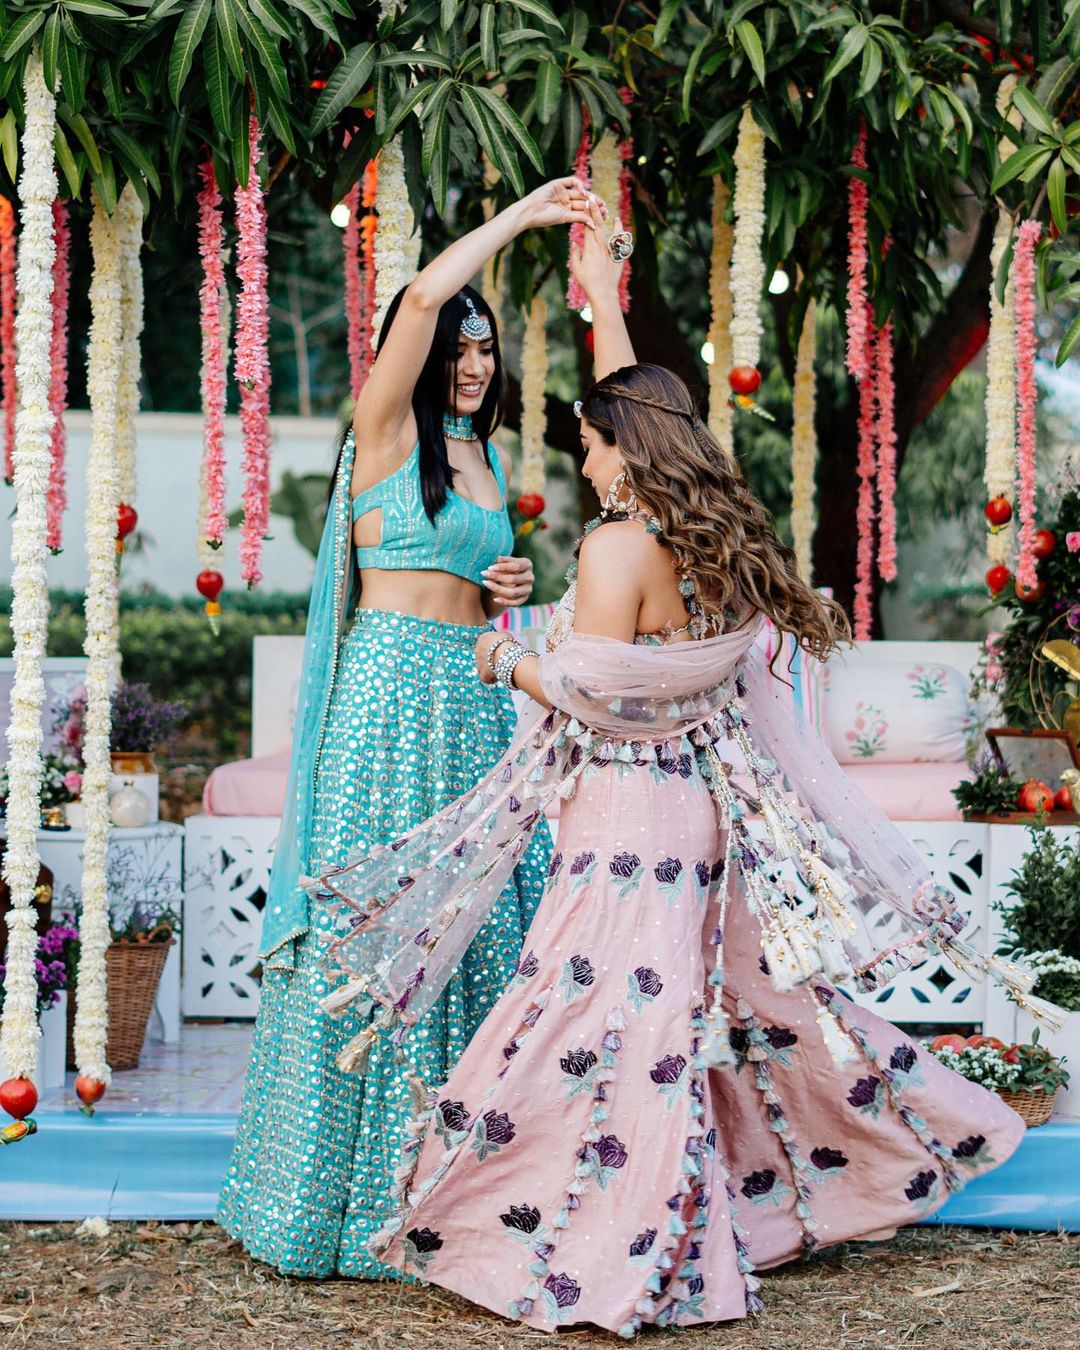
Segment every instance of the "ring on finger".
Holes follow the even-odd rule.
[[[629,231],[623,230],[613,234],[607,243],[608,252],[614,262],[623,262],[630,258],[634,250],[633,236]]]

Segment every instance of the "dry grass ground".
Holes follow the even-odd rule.
[[[76,1238],[73,1225],[40,1226],[0,1224],[0,1350],[65,1346],[203,1350],[320,1350],[330,1346],[361,1350],[524,1350],[546,1345],[557,1350],[614,1350],[620,1340],[586,1331],[564,1331],[557,1338],[511,1325],[439,1290],[341,1281],[314,1283],[284,1278],[250,1261],[239,1247],[211,1224],[118,1224],[105,1239]],[[650,1332],[639,1339],[642,1350],[667,1344],[674,1350],[870,1350],[990,1350],[1066,1350],[1076,1342],[1080,1237],[945,1228],[908,1230],[888,1243],[843,1247],[765,1277],[766,1312],[751,1322],[677,1334]]]

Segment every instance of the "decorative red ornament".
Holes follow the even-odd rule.
[[[992,530],[1001,529],[1012,517],[1012,506],[1004,496],[997,496],[988,501],[984,509],[985,516],[990,525]]]
[[[1033,552],[1036,559],[1041,560],[1049,556],[1053,551],[1056,544],[1056,535],[1050,529],[1041,529],[1035,532],[1033,544]]]
[[[1055,809],[1061,811],[1073,811],[1073,805],[1070,791],[1067,786],[1062,786],[1055,794],[1054,801]]]
[[[1055,801],[1054,792],[1047,784],[1038,780],[1030,779],[1023,785],[1018,798],[1020,810],[1024,812],[1034,814],[1041,810],[1048,813],[1053,811]]]
[[[738,366],[731,369],[729,373],[729,384],[735,394],[743,396],[752,396],[760,387],[762,380],[760,371],[754,367],[746,366]]]
[[[212,603],[217,601],[224,587],[224,578],[220,572],[208,569],[199,573],[196,579],[196,588],[202,596]]]
[[[518,512],[527,519],[534,519],[542,514],[545,508],[545,499],[540,493],[525,493],[518,497],[516,505]]]
[[[590,325],[585,334],[584,343],[591,355],[595,352],[595,336],[593,328]]]
[[[1044,582],[1040,580],[1032,584],[1023,583],[1018,579],[1015,584],[1015,591],[1018,599],[1027,603],[1033,602],[1042,598],[1045,593],[1046,587]]]
[[[138,515],[133,507],[125,503],[121,503],[118,508],[117,521],[117,538],[122,541],[134,531],[138,522]]]
[[[79,1074],[76,1078],[74,1086],[76,1094],[82,1103],[86,1114],[93,1114],[93,1107],[102,1097],[106,1090],[106,1085],[101,1081],[84,1074]]]
[[[986,584],[991,593],[996,596],[1007,587],[1012,577],[1010,570],[1004,564],[997,564],[989,569],[985,575]]]
[[[38,1101],[38,1093],[33,1082],[25,1078],[11,1078],[0,1084],[0,1107],[16,1120],[22,1121],[32,1113]]]

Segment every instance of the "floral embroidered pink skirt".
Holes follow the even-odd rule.
[[[735,892],[730,895],[724,947],[725,1001],[735,1065],[703,1072],[693,1068],[723,878],[714,860],[723,856],[714,804],[691,756],[643,766],[612,764],[588,772],[562,813],[558,853],[515,977],[436,1096],[426,1120],[403,1223],[384,1259],[488,1308],[541,1329],[585,1322],[630,1336],[644,1324],[683,1325],[740,1318],[759,1307],[755,1271],[828,1244],[887,1232],[929,1214],[968,1179],[1006,1160],[1024,1133],[1022,1120],[996,1097],[945,1069],[898,1030],[825,986],[780,994],[766,974],[757,926]],[[850,1061],[839,1068],[816,1021],[823,1004],[835,1018]]]

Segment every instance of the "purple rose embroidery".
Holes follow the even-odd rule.
[[[661,884],[670,885],[677,883],[683,871],[683,865],[680,859],[668,857],[658,863],[654,868],[654,875]]]
[[[487,1139],[491,1142],[501,1145],[508,1143],[515,1137],[515,1127],[506,1113],[497,1113],[493,1110],[486,1113],[483,1117]]]
[[[846,1099],[852,1106],[862,1110],[873,1107],[877,1103],[882,1081],[874,1076],[857,1079]]]
[[[556,852],[552,857],[550,864],[548,873],[549,877],[553,877],[562,866],[564,860],[562,852]]]
[[[534,952],[530,951],[522,960],[516,972],[519,977],[524,978],[528,978],[536,974],[538,969],[538,960]]]
[[[827,1147],[819,1147],[811,1150],[810,1159],[814,1167],[821,1171],[846,1167],[849,1161],[843,1153],[839,1150]]]
[[[574,1077],[581,1078],[597,1063],[597,1057],[595,1053],[584,1048],[579,1048],[575,1050],[570,1050],[565,1057],[560,1058],[560,1066],[563,1072]]]
[[[634,1257],[644,1256],[651,1250],[657,1235],[657,1228],[648,1228],[636,1236],[629,1249],[629,1256]]]
[[[417,1254],[424,1255],[432,1253],[442,1248],[443,1242],[438,1232],[425,1228],[420,1229],[414,1228],[408,1231],[406,1235],[407,1240],[411,1242]]]
[[[677,766],[679,775],[684,779],[688,779],[692,776],[694,768],[694,759],[692,755],[688,754],[681,754],[678,758]]]
[[[974,1159],[987,1142],[985,1136],[979,1135],[972,1135],[959,1142],[952,1150],[954,1157],[960,1160],[967,1160]]]
[[[704,1288],[704,1277],[699,1274],[695,1274],[689,1280],[687,1284],[687,1289],[690,1297],[694,1297],[702,1293]]]
[[[464,1107],[463,1103],[458,1101],[444,1100],[438,1106],[439,1119],[446,1130],[455,1131],[465,1129],[470,1119],[470,1114]]]
[[[515,1038],[506,1045],[503,1050],[504,1058],[509,1061],[516,1055],[520,1048],[519,1041]]]
[[[741,1189],[742,1193],[746,1198],[751,1199],[767,1195],[773,1188],[776,1181],[776,1172],[771,1169],[764,1169],[753,1172],[744,1178]]]
[[[894,1049],[890,1058],[890,1065],[893,1069],[906,1073],[912,1069],[917,1061],[917,1054],[911,1046],[901,1045]]]
[[[680,1055],[667,1055],[658,1061],[650,1071],[650,1077],[653,1082],[659,1085],[673,1085],[678,1081],[686,1066],[686,1059]]]
[[[572,1307],[577,1303],[581,1292],[580,1287],[568,1273],[549,1274],[543,1286],[553,1295],[557,1307],[561,1309]]]
[[[601,1167],[621,1169],[627,1161],[627,1150],[614,1134],[600,1137],[595,1146]]]
[[[663,987],[663,983],[656,971],[648,967],[637,967],[634,972],[641,993],[649,997],[654,997],[660,993]]]
[[[784,1049],[795,1045],[798,1041],[798,1035],[789,1029],[772,1026],[763,1029],[767,1040],[774,1049]]]
[[[708,862],[704,861],[698,861],[695,865],[695,874],[699,887],[706,890],[710,884],[710,866]]]
[[[572,862],[569,873],[573,876],[582,876],[587,870],[596,860],[596,854],[591,851],[586,851],[577,855]]]
[[[749,1034],[746,1029],[734,1027],[729,1030],[729,1043],[734,1053],[738,1056],[745,1057],[749,1047]]]
[[[932,1171],[923,1171],[916,1175],[905,1189],[905,1197],[914,1202],[925,1199],[929,1196],[937,1180],[936,1174]]]
[[[570,960],[570,966],[575,982],[586,987],[592,984],[594,980],[594,971],[590,961],[583,955],[573,955]]]
[[[534,1233],[540,1223],[540,1213],[538,1208],[524,1204],[522,1205],[509,1205],[509,1212],[498,1215],[500,1220],[506,1228],[529,1234]]]
[[[609,867],[612,875],[625,880],[629,880],[641,865],[641,859],[634,853],[624,852],[616,855],[611,861]]]

